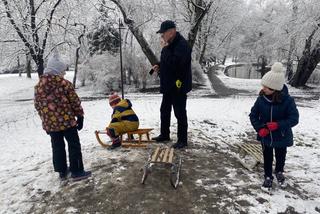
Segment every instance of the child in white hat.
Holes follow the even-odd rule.
[[[265,74],[261,80],[262,88],[257,99],[254,104],[249,115],[251,123],[257,133],[257,140],[261,142],[263,151],[264,163],[264,181],[262,186],[266,188],[271,188],[273,180],[272,172],[273,154],[273,149],[275,152],[275,156],[276,162],[274,171],[278,182],[282,187],[285,185],[284,168],[286,157],[287,147],[293,146],[293,138],[292,127],[298,124],[299,118],[299,114],[294,99],[289,95],[287,86],[285,84],[285,77],[283,65],[279,62],[275,62],[270,71]]]

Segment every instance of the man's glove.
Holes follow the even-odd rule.
[[[269,130],[267,128],[263,128],[259,130],[258,135],[261,137],[265,137],[269,134]]]
[[[279,127],[278,123],[276,122],[269,122],[268,121],[267,126],[270,131],[274,131],[278,129]]]
[[[181,88],[182,84],[182,82],[178,79],[176,82],[176,86],[179,90]]]
[[[83,116],[77,116],[77,129],[80,130],[83,128],[83,124],[84,118]]]

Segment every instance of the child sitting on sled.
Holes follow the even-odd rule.
[[[114,93],[110,95],[109,99],[109,103],[110,105],[113,109],[113,111],[110,124],[106,127],[107,135],[111,138],[112,142],[112,145],[108,148],[110,149],[114,149],[120,146],[121,146],[121,142],[120,135],[129,131],[134,131],[138,129],[139,125],[139,120],[137,116],[131,107],[132,107],[130,100],[126,99],[122,99],[115,93]]]

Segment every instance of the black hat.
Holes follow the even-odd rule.
[[[159,29],[156,33],[163,33],[172,28],[176,28],[176,26],[174,22],[170,20],[165,20],[167,21],[162,22],[160,27],[160,31]]]

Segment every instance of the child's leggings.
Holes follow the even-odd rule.
[[[275,173],[284,171],[285,159],[286,159],[287,147],[283,147],[277,148],[270,147],[263,145],[262,146],[263,150],[264,162],[264,167],[265,177],[268,177],[273,178],[272,173],[273,154],[273,148],[275,151],[275,158],[276,160]]]

